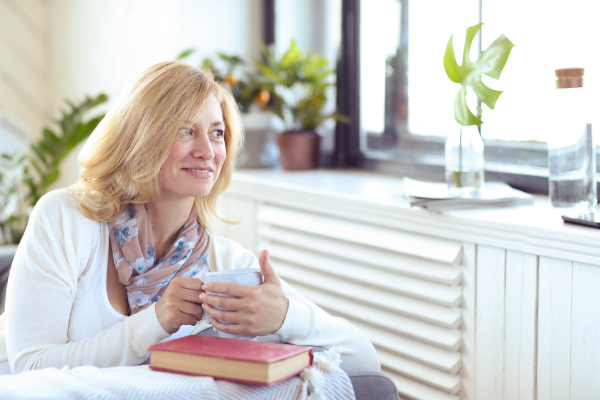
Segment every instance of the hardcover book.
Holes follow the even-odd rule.
[[[213,378],[258,385],[271,386],[296,375],[312,365],[313,352],[311,347],[299,346],[287,344],[262,342],[204,336],[191,335],[184,337],[150,346],[151,355],[150,362],[150,368],[154,370],[187,374],[209,376]]]

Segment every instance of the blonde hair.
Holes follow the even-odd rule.
[[[113,221],[121,211],[131,204],[142,204],[154,200],[160,193],[160,168],[167,159],[181,124],[204,108],[206,101],[212,94],[221,106],[225,126],[224,133],[226,157],[219,176],[209,194],[203,197],[195,197],[193,208],[199,221],[211,231],[213,217],[221,219],[217,214],[216,205],[217,198],[228,186],[232,177],[235,158],[241,146],[243,134],[239,111],[233,96],[214,79],[212,74],[180,62],[165,62],[154,65],[142,72],[93,132],[78,158],[78,162],[81,167],[80,181],[68,189],[79,201],[85,217],[98,221]]]

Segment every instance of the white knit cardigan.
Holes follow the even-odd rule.
[[[90,261],[90,255],[97,250],[92,248],[94,231],[98,222],[84,217],[79,204],[64,188],[46,194],[37,204],[30,217],[26,231],[13,261],[7,288],[6,311],[0,318],[0,362],[9,360],[12,373],[49,367],[92,365],[98,367],[109,367],[140,364],[146,360],[148,353],[147,347],[168,336],[158,322],[154,305],[91,337],[75,342],[68,342],[67,335],[72,307],[78,288],[78,280]],[[372,345],[364,334],[344,319],[332,317],[298,293],[284,281],[284,291],[289,299],[289,307],[283,326],[276,333],[282,342],[327,347],[335,346],[342,355],[379,369],[378,357]],[[256,257],[237,243],[227,239],[211,236],[208,263],[210,271],[254,267],[259,267]]]

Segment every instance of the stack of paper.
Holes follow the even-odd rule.
[[[534,200],[533,196],[524,192],[517,190],[502,182],[486,182],[483,188],[478,191],[466,192],[449,190],[445,183],[434,183],[418,181],[408,178],[404,178],[403,182],[405,192],[410,201],[410,206],[418,206],[433,211],[456,210],[460,209],[509,206],[527,204],[532,204]]]

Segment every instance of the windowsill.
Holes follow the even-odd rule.
[[[364,221],[387,225],[420,233],[539,255],[600,265],[600,230],[562,223],[561,210],[552,209],[547,196],[536,195],[534,205],[497,208],[462,210],[435,214],[419,208],[411,208],[404,196],[401,178],[371,172],[351,170],[323,170],[289,172],[280,170],[244,169],[235,174],[228,194],[251,198],[262,202],[275,203],[316,212],[327,209],[327,213]]]
[[[444,150],[446,138],[435,136],[421,136],[402,134],[399,143],[393,144],[370,140],[375,147],[361,147],[361,155],[353,165],[359,168],[393,174],[399,176],[407,175],[434,180],[443,180],[445,173],[445,163]],[[546,143],[534,142],[514,142],[484,139],[485,147],[485,167],[486,179],[505,182],[514,187],[529,193],[540,194],[548,194],[548,156]],[[600,148],[596,152],[596,163],[600,166]],[[600,174],[597,174],[597,181],[600,182]]]

